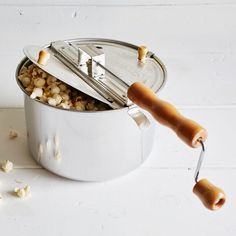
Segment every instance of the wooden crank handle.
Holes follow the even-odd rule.
[[[201,145],[198,141],[200,139],[203,141],[205,141],[207,137],[207,131],[202,127],[194,121],[184,117],[178,111],[173,105],[158,98],[154,92],[150,88],[146,87],[143,83],[135,82],[129,87],[128,92],[128,98],[136,104],[142,108],[146,110],[160,123],[172,129],[179,137],[181,139],[187,144],[191,147],[195,148]]]
[[[212,184],[206,179],[202,179],[196,183],[193,189],[193,191],[200,199],[206,208],[210,209],[211,210],[216,210],[220,208],[224,205],[226,198],[225,194],[223,190],[217,187]]]

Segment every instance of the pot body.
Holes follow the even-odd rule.
[[[129,114],[129,107],[115,110],[88,112],[82,112],[65,110],[56,108],[32,99],[28,95],[24,94],[25,104],[25,111],[29,150],[33,158],[41,165],[50,171],[58,175],[72,179],[86,181],[99,181],[111,179],[127,173],[136,168],[143,163],[150,153],[153,146],[155,129],[153,121],[144,128],[140,128],[135,121]]]

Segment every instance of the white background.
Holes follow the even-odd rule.
[[[195,119],[207,128],[209,134],[207,155],[203,167],[202,175],[226,190],[228,198],[227,203],[220,211],[213,213],[204,209],[191,192],[193,184],[193,175],[199,151],[190,149],[183,144],[167,129],[157,126],[157,142],[149,160],[141,167],[132,173],[117,180],[100,183],[81,183],[65,180],[55,176],[37,166],[30,158],[27,152],[23,110],[19,109],[0,109],[0,162],[6,159],[14,160],[16,169],[7,175],[0,171],[0,191],[4,196],[4,201],[0,205],[0,230],[3,235],[113,235],[117,236],[126,235],[146,236],[167,235],[225,235],[232,236],[236,235],[236,192],[235,188],[236,170],[235,136],[236,126],[236,0],[127,0],[115,1],[103,0],[99,1],[91,0],[46,0],[0,0],[0,65],[1,70],[0,83],[0,108],[23,107],[22,93],[16,84],[14,75],[16,67],[23,56],[22,48],[29,44],[43,45],[54,40],[81,37],[94,37],[113,38],[137,44],[144,44],[159,56],[167,67],[168,79],[166,86],[160,93],[161,97],[177,105],[183,113]],[[20,200],[12,196],[11,192],[19,180],[23,184],[30,184],[32,188],[32,198]],[[20,137],[12,143],[6,138],[11,127],[19,131]]]

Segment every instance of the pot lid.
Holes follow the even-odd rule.
[[[107,104],[113,108],[119,108],[124,106],[128,106],[132,104],[127,97],[127,90],[129,86],[135,82],[141,82],[156,92],[163,86],[166,78],[166,71],[164,66],[160,60],[150,50],[146,55],[145,62],[138,60],[138,51],[139,47],[131,44],[119,41],[106,39],[76,39],[72,40],[68,40],[52,42],[50,45],[45,47],[28,45],[24,49],[25,55],[35,64],[39,67],[60,80],[81,91]],[[39,53],[43,50],[50,54],[48,61],[44,65],[38,63]]]

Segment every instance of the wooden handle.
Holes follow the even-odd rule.
[[[186,118],[181,115],[176,109],[173,105],[158,98],[154,92],[142,83],[136,82],[129,87],[128,92],[128,98],[136,104],[142,108],[148,111],[157,121],[166,126],[170,128],[187,144],[191,147],[199,147],[200,145],[199,139],[205,141],[207,137],[207,131],[202,127],[194,121]]]
[[[202,179],[196,183],[193,189],[193,191],[200,199],[206,208],[207,208],[211,210],[216,210],[220,208],[224,205],[226,198],[225,194],[223,190],[217,187],[212,184],[206,179]]]

